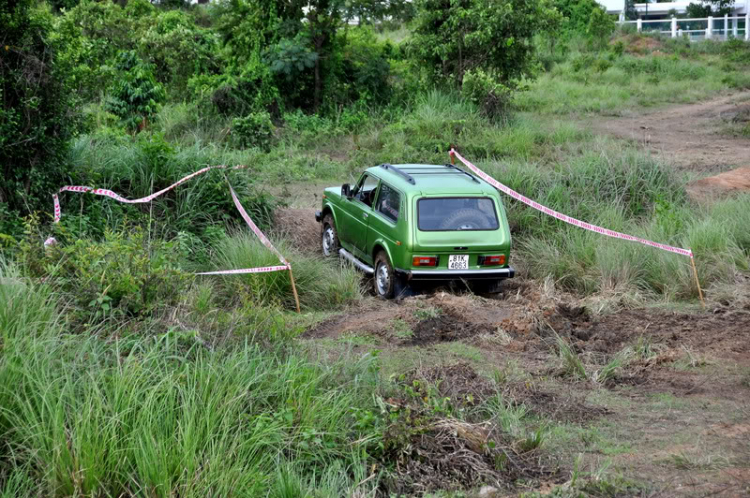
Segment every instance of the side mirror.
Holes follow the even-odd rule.
[[[350,185],[347,183],[342,185],[341,189],[341,193],[342,197],[349,198],[351,197],[351,189]]]

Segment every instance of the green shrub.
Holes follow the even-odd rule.
[[[370,474],[371,452],[384,437],[377,426],[355,426],[357,411],[376,412],[377,374],[367,359],[353,364],[314,361],[299,352],[272,352],[254,345],[228,350],[208,351],[191,334],[170,332],[150,338],[121,337],[107,342],[88,336],[61,337],[56,340],[22,340],[3,344],[3,359],[0,363],[0,435],[10,456],[3,462],[3,489],[10,496],[28,495],[35,496],[117,496],[131,494],[136,490],[154,490],[155,496],[179,495],[188,498],[211,496],[346,496],[354,488],[373,496],[378,480],[363,484]],[[292,489],[291,495],[278,491]],[[285,469],[294,469],[292,478]]]
[[[119,73],[119,78],[110,92],[108,103],[108,110],[121,118],[126,127],[132,131],[140,131],[148,127],[148,122],[156,113],[166,97],[163,86],[157,82],[153,74],[151,65],[143,62],[134,51],[126,51],[119,54],[116,67]]]
[[[29,278],[25,278],[14,263],[7,260],[0,253],[0,336],[5,344],[17,337],[40,337],[50,328],[54,326],[57,318],[56,304],[50,288],[44,284],[36,285]]]
[[[154,239],[149,241],[148,234],[138,226],[125,228],[118,232],[107,230],[103,241],[79,239],[70,241],[62,231],[58,244],[46,250],[28,239],[22,246],[21,259],[34,277],[44,277],[72,302],[81,321],[91,320],[95,322],[114,317],[145,315],[177,302],[187,286],[190,277],[180,269],[178,243]]]
[[[461,90],[463,95],[468,99],[478,105],[484,115],[491,119],[499,118],[505,114],[509,105],[511,96],[511,90],[506,86],[498,82],[494,76],[480,69],[474,71],[470,71],[465,74]]]
[[[272,145],[274,128],[269,113],[263,111],[261,112],[255,112],[241,118],[236,118],[233,120],[232,135],[236,144],[241,147],[257,147],[263,150],[268,151]]]

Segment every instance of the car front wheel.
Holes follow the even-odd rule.
[[[322,225],[322,240],[321,244],[323,253],[326,257],[338,255],[340,245],[333,218],[329,213],[323,218]]]
[[[374,288],[377,295],[384,299],[389,299],[393,297],[396,283],[393,268],[385,252],[379,252],[375,259]]]

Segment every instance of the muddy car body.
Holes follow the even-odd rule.
[[[325,189],[321,211],[316,212],[316,220],[322,224],[322,249],[326,256],[339,255],[349,260],[366,273],[373,275],[376,293],[385,298],[392,297],[407,285],[427,281],[450,282],[461,281],[474,288],[490,291],[503,279],[513,277],[515,272],[509,264],[511,240],[505,211],[498,191],[480,179],[452,165],[384,164],[366,170],[354,186],[333,187]]]

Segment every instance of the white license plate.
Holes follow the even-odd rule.
[[[469,267],[469,255],[450,255],[448,262],[448,270],[467,270]]]

